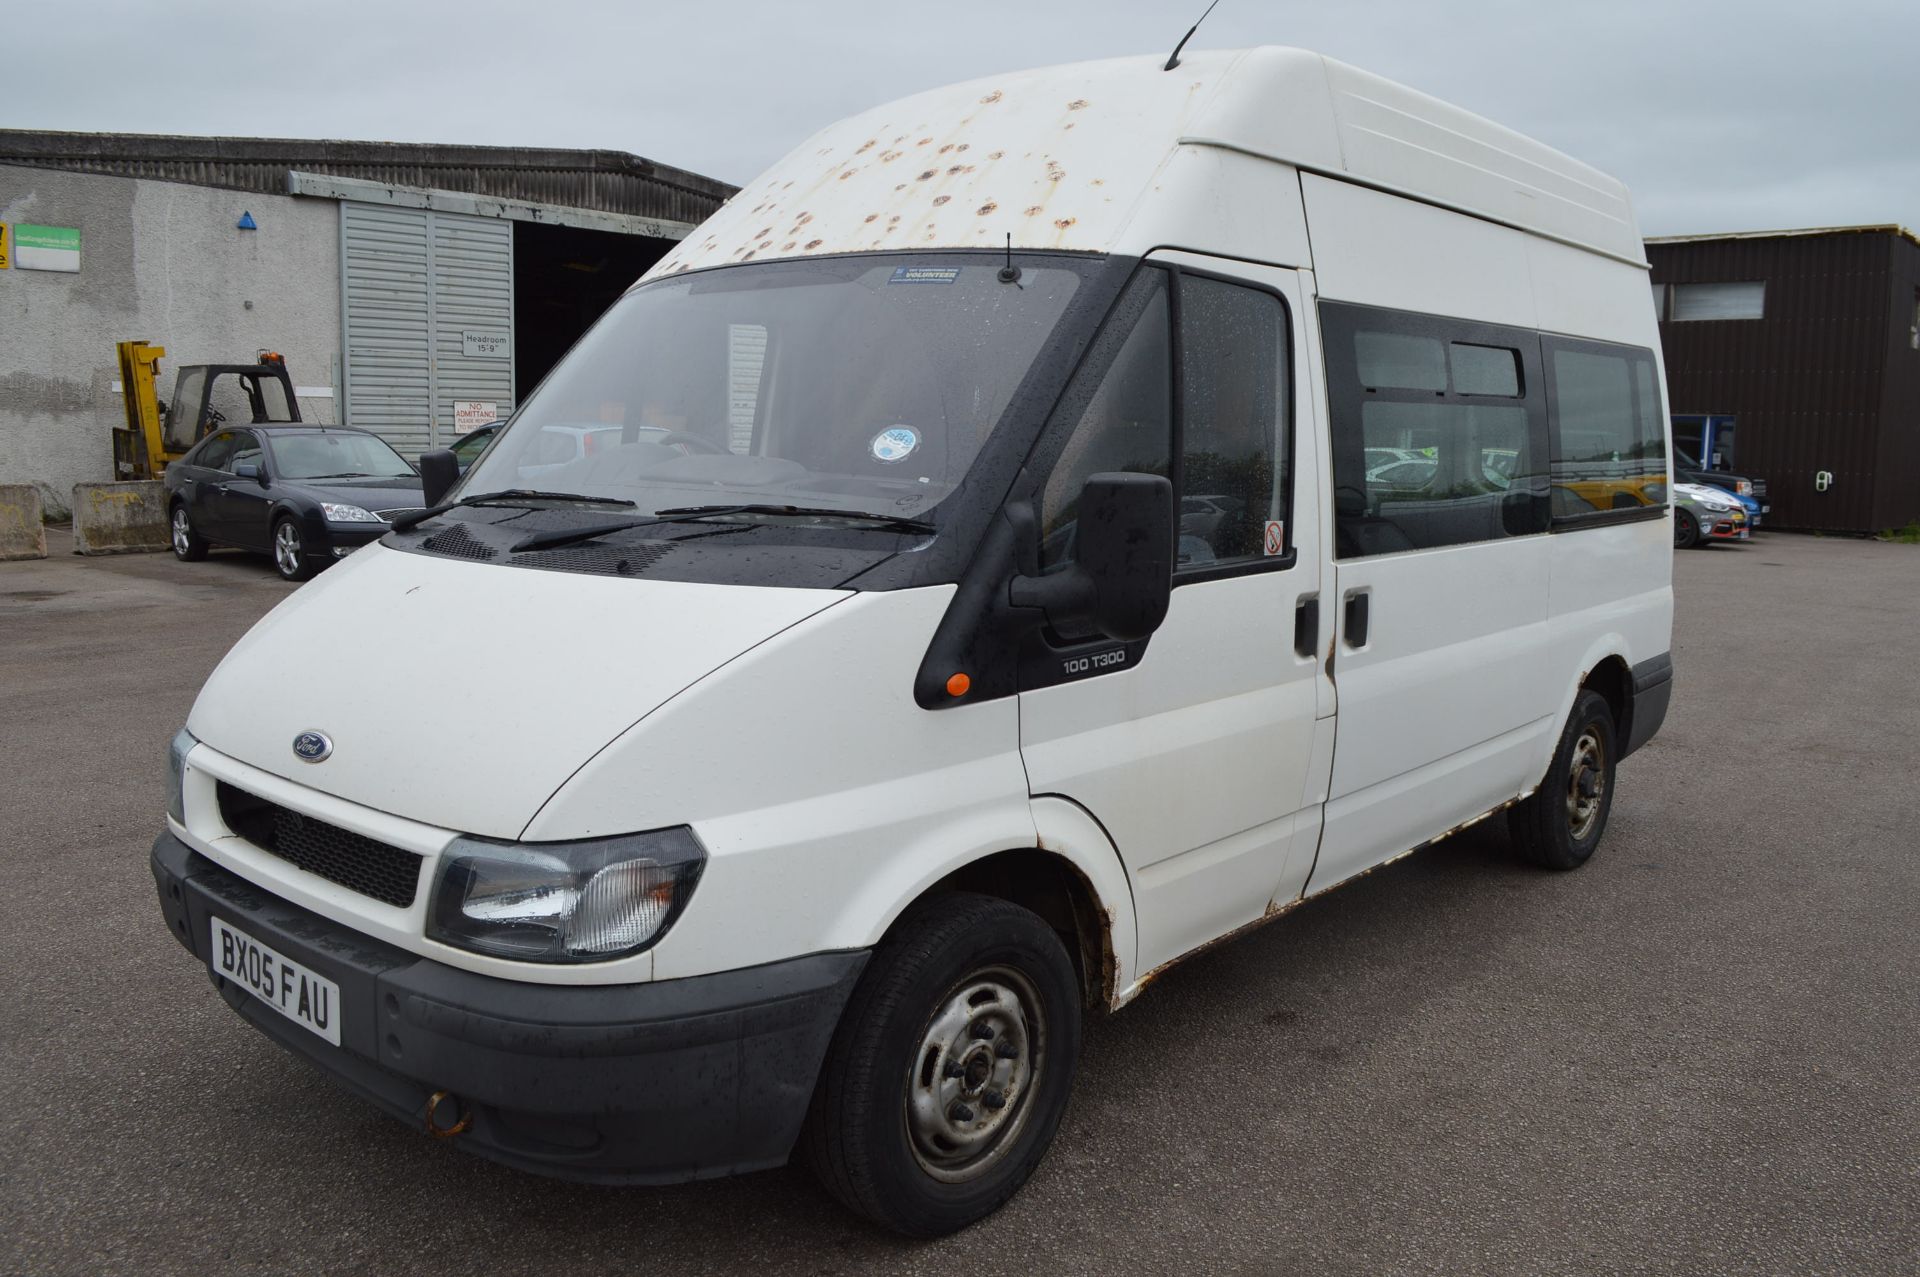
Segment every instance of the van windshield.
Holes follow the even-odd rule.
[[[998,255],[943,253],[752,263],[653,282],[626,294],[587,334],[529,399],[498,442],[466,475],[458,496],[522,488],[632,501],[639,511],[739,503],[922,517],[959,485],[1097,259],[1050,258],[1022,266],[1017,283],[1001,283]]]

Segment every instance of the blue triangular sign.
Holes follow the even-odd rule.
[[[257,224],[250,211],[244,211],[237,224],[237,229],[249,230],[253,230],[257,229]]]

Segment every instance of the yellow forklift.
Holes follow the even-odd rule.
[[[200,439],[244,413],[245,418],[232,424],[300,422],[299,407],[283,356],[271,351],[260,351],[253,365],[195,365],[178,368],[171,402],[159,400],[155,389],[164,348],[136,340],[116,344],[127,425],[112,429],[116,479],[159,479],[168,464],[188,452]]]

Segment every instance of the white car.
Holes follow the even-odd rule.
[[[1123,1009],[1172,964],[1479,819],[1501,817],[1531,864],[1572,870],[1595,853],[1616,796],[1616,763],[1659,730],[1671,692],[1672,558],[1664,505],[1554,513],[1548,481],[1602,453],[1621,484],[1666,481],[1667,413],[1641,237],[1618,181],[1462,110],[1306,51],[1272,48],[1127,59],[1009,74],[922,94],[824,128],[680,241],[572,349],[459,481],[450,453],[421,458],[428,507],[276,607],[219,664],[173,745],[171,807],[151,857],[163,918],[241,1016],[384,1111],[503,1164],[599,1182],[668,1183],[807,1160],[838,1199],[884,1226],[920,1237],[957,1230],[1006,1202],[1047,1152],[1072,1091],[1085,1011]],[[1368,450],[1426,439],[1440,482],[1404,499],[1370,499]],[[549,427],[612,417],[685,423],[661,436],[629,424],[550,471]],[[283,1146],[312,1136],[268,1111],[258,1135]],[[1510,453],[1510,487],[1473,478]]]

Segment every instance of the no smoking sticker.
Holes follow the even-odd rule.
[[[1285,529],[1283,520],[1266,520],[1264,527],[1264,556],[1276,556],[1285,553]]]

